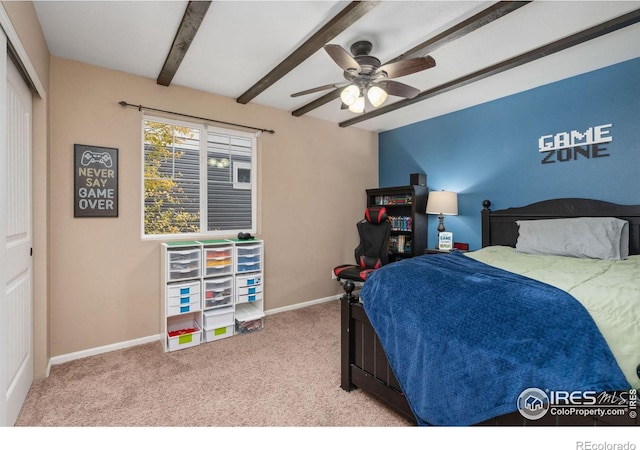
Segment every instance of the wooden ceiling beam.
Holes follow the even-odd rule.
[[[190,46],[209,8],[211,1],[199,1],[189,1],[167,57],[157,79],[157,84],[165,86],[169,86]]]
[[[460,38],[532,2],[530,1],[500,1],[430,39],[416,46],[404,53],[384,64],[389,64],[404,59],[425,56],[439,48]]]
[[[529,1],[500,1],[432,38],[425,41],[384,64],[396,62],[400,60],[424,56],[442,46],[468,34],[508,14],[531,2]],[[333,100],[337,96],[331,97],[327,95],[315,100],[293,111],[291,115],[300,116]]]
[[[339,127],[346,127],[402,108],[480,80],[487,78],[505,71],[564,50],[640,22],[640,8],[631,12],[605,22],[522,54],[451,81],[422,92],[412,99],[404,99],[339,123]]]
[[[236,101],[242,104],[246,104],[268,88],[320,49],[327,43],[354,23],[377,5],[379,1],[354,1],[349,4],[296,50],[260,80],[239,97]]]
[[[340,89],[335,89],[298,109],[291,113],[296,116],[300,116],[305,114],[331,101],[340,97],[341,91]]]

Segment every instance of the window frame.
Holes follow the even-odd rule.
[[[142,240],[174,240],[212,238],[225,238],[234,237],[240,232],[257,233],[258,188],[257,175],[258,171],[257,146],[257,134],[238,130],[213,126],[207,123],[201,123],[178,120],[166,117],[143,114],[141,121],[141,193],[140,206],[141,210],[140,231]],[[200,135],[199,144],[199,194],[200,231],[187,233],[145,234],[145,125],[147,121],[161,123],[176,126],[197,129]],[[235,180],[235,168],[233,168],[230,184],[234,189],[251,190],[251,229],[246,228],[229,230],[208,230],[208,192],[209,188],[207,168],[208,164],[208,137],[210,132],[233,137],[251,140],[251,146],[250,182],[248,187],[246,182],[236,188]],[[243,162],[241,166],[247,169],[247,163]]]

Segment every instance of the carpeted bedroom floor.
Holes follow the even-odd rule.
[[[165,354],[160,341],[53,366],[49,378],[34,381],[16,423],[18,427],[325,427],[402,427],[410,425],[406,420],[361,391],[346,392],[340,388],[340,302],[336,300],[297,310],[266,316],[263,330]]]

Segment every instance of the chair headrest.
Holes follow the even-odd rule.
[[[365,211],[365,218],[369,223],[374,224],[379,224],[384,222],[387,218],[387,212],[385,206],[374,206],[372,207],[368,207]]]

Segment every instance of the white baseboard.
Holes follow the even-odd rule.
[[[144,344],[160,340],[163,336],[159,334],[146,337],[99,347],[94,348],[57,356],[50,358],[46,371],[46,376],[48,377],[52,366],[87,357]],[[338,299],[342,296],[336,295],[334,296],[326,297],[275,309],[265,310],[265,315],[270,315],[302,308]]]
[[[60,364],[74,360],[122,349],[128,348],[161,340],[161,334],[156,335],[108,345],[57,356],[50,358],[46,373],[49,377],[50,369],[53,365]]]
[[[267,310],[265,310],[265,315],[277,314],[282,312],[294,310],[302,308],[335,300],[341,298],[342,294],[331,296],[313,300],[284,307]]]

